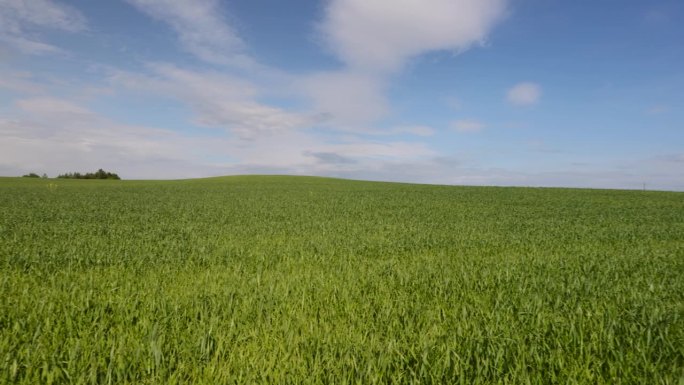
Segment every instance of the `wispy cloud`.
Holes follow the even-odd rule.
[[[508,90],[506,96],[509,103],[518,106],[530,106],[538,103],[542,95],[542,89],[538,84],[530,82],[525,82],[517,84]]]
[[[656,157],[656,160],[663,162],[669,163],[680,164],[684,164],[684,153],[681,153],[677,154],[669,154],[663,155]]]
[[[314,157],[319,163],[326,164],[336,164],[334,165],[343,164],[352,164],[357,162],[350,157],[332,152],[319,152],[305,151],[303,155]]]
[[[49,118],[49,119],[81,115],[89,115],[92,113],[84,108],[75,104],[62,99],[52,98],[34,98],[30,99],[24,99],[18,100],[15,104],[19,109],[29,113],[35,113],[39,116],[44,116]]]
[[[35,82],[32,78],[32,74],[25,71],[0,71],[0,89],[9,90],[19,94],[38,94],[44,92],[45,88],[43,84]]]
[[[485,126],[482,122],[472,119],[464,119],[462,120],[458,120],[451,122],[450,126],[453,130],[464,133],[478,132],[482,130]]]
[[[110,82],[114,86],[148,92],[158,97],[170,97],[180,101],[191,108],[194,113],[194,122],[200,126],[221,128],[243,139],[253,139],[258,136],[269,135],[279,132],[307,128],[321,119],[314,114],[301,113],[266,104],[258,101],[264,92],[254,83],[219,72],[186,70],[170,64],[156,63],[148,65],[149,74],[114,71],[110,76]]]
[[[246,46],[234,28],[227,23],[221,3],[216,0],[198,0],[188,1],[166,0],[125,0],[144,13],[155,19],[168,24],[178,36],[180,43],[184,50],[207,62],[216,64],[242,66],[253,64],[253,60],[246,52]]]
[[[44,0],[0,0],[0,41],[25,54],[42,54],[59,52],[60,48],[50,44],[43,39],[42,32],[47,29],[75,32],[86,29],[86,19],[80,12],[69,6],[54,1]]]
[[[56,46],[46,43],[19,36],[7,35],[0,36],[0,41],[3,42],[14,49],[20,51],[21,53],[33,55],[40,55],[58,53],[63,51]]]
[[[388,131],[394,134],[409,134],[419,136],[425,136],[423,137],[431,136],[435,134],[435,129],[431,127],[423,125],[411,125],[407,126],[400,126],[394,127]]]
[[[79,31],[84,29],[86,25],[85,19],[81,13],[73,8],[55,1],[43,0],[0,0],[0,16],[2,19],[1,27],[3,31],[7,31],[19,34],[26,29],[32,27],[45,27],[74,32]]]

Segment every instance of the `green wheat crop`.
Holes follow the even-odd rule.
[[[457,187],[361,182],[319,178],[275,177],[233,177],[180,181],[94,181],[0,178],[0,383],[25,384],[203,384],[375,384],[396,383],[451,384],[684,384],[684,193],[561,189]]]

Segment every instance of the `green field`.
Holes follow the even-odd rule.
[[[0,178],[0,383],[166,384],[291,383],[598,384],[682,384],[684,380],[684,193],[596,190],[435,186],[351,181],[311,177],[247,176],[178,181],[100,181]]]

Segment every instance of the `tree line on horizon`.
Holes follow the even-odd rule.
[[[99,170],[93,173],[84,173],[76,172],[61,174],[57,176],[57,178],[64,179],[98,179],[119,180],[121,179],[116,173],[108,172],[100,168]],[[32,172],[23,176],[23,177],[34,178],[40,178],[38,174]],[[48,178],[47,174],[43,174],[42,178]]]
[[[45,174],[45,173],[41,176],[35,173],[31,172],[31,173],[23,175],[22,176],[22,177],[27,178],[48,178],[47,174]]]

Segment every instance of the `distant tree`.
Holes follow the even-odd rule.
[[[24,175],[21,177],[32,178],[40,178],[40,176],[38,174],[34,173],[31,173]]]
[[[43,173],[41,177],[45,179],[49,178],[47,177],[49,176],[45,173]]]
[[[94,173],[88,173],[82,174],[78,172],[61,174],[56,178],[71,179],[103,179],[120,180],[121,178],[115,173],[107,172],[102,169],[100,169]]]

